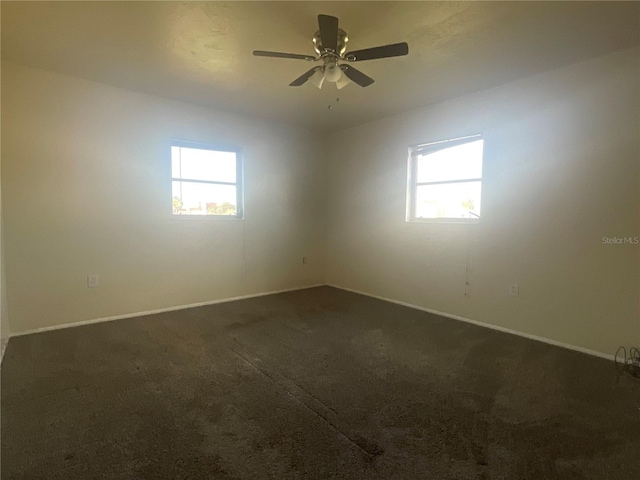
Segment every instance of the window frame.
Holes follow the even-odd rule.
[[[433,142],[417,144],[409,146],[408,153],[407,197],[405,221],[411,223],[447,223],[476,224],[480,222],[481,217],[475,218],[457,218],[453,217],[433,218],[416,217],[416,204],[418,187],[424,185],[453,184],[457,184],[473,182],[480,182],[481,186],[481,198],[482,196],[482,190],[484,167],[484,143],[483,150],[481,172],[481,177],[477,178],[469,178],[429,182],[417,182],[417,174],[418,158],[425,153],[432,153],[449,148],[480,140],[484,140],[484,135],[481,133],[471,135]]]
[[[243,175],[244,169],[243,152],[241,147],[229,145],[213,144],[208,144],[176,139],[172,139],[169,146],[170,187],[173,191],[172,184],[176,181],[181,182],[218,185],[228,185],[235,186],[236,190],[236,214],[232,215],[206,214],[202,215],[184,214],[177,214],[173,213],[173,204],[170,205],[171,218],[198,219],[206,218],[211,219],[240,220],[244,219],[244,182]],[[225,152],[234,153],[236,158],[236,181],[232,182],[201,180],[177,177],[173,177],[173,160],[171,151],[173,147],[206,150],[217,152]],[[173,200],[173,194],[169,195]]]

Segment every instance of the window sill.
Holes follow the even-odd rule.
[[[413,219],[405,219],[406,223],[417,223],[440,224],[479,224],[481,219],[477,218],[459,218],[461,219],[453,218],[415,218]]]
[[[170,214],[169,217],[170,219],[180,221],[207,221],[211,220],[224,221],[240,221],[244,220],[244,217],[238,217],[234,215],[184,215]]]

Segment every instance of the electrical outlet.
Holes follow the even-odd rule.
[[[511,284],[509,288],[509,295],[514,297],[518,297],[519,295],[519,285],[514,283],[515,284]]]
[[[87,287],[89,288],[98,287],[99,285],[99,279],[98,275],[88,275],[87,278]]]

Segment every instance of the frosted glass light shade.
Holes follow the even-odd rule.
[[[327,64],[324,69],[325,79],[329,82],[333,83],[338,81],[342,75],[341,69],[335,64]]]
[[[310,79],[311,83],[319,89],[321,89],[325,78],[324,74],[321,68],[315,71],[315,72],[311,77]]]
[[[343,72],[340,77],[336,82],[337,89],[341,89],[348,85],[351,81]]]

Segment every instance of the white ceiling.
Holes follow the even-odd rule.
[[[295,123],[301,123],[326,131],[361,123],[492,86],[640,44],[640,2],[386,2],[372,1],[338,2],[14,2],[1,1],[2,59],[23,65],[52,70],[126,88],[203,105]],[[409,56],[361,62],[355,66],[376,81],[365,89],[352,84],[339,91],[331,83],[318,90],[309,83],[297,88],[287,84],[310,68],[310,64],[301,60],[252,57],[252,49],[314,54],[311,38],[316,30],[318,13],[337,16],[349,39],[347,51],[405,41],[409,44]]]

